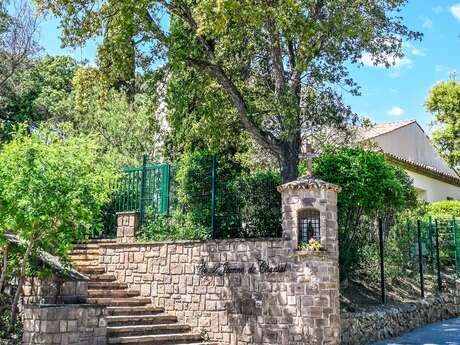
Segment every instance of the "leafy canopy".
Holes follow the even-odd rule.
[[[160,145],[163,141],[166,129],[162,122],[161,114],[156,110],[157,100],[151,79],[143,80],[144,89],[137,92],[130,100],[123,90],[119,91],[112,87],[109,80],[96,68],[88,68],[80,67],[75,73],[72,82],[75,109],[70,120],[76,133],[85,133],[95,135],[99,138],[100,147],[103,152],[118,167],[130,166],[140,164],[143,154],[147,154],[151,157],[160,160],[163,154],[163,149]]]
[[[459,169],[460,165],[460,83],[455,80],[449,80],[435,85],[430,92],[426,104],[426,109],[435,114],[435,121],[440,127],[433,132],[433,139],[436,146],[441,154],[453,168]]]
[[[124,75],[123,71],[130,69],[134,60],[136,67],[150,70],[174,57],[176,61],[209,75],[226,94],[241,124],[258,144],[272,152],[279,159],[283,181],[297,177],[297,167],[302,137],[309,128],[320,125],[343,127],[355,118],[350,109],[343,104],[337,85],[353,93],[358,93],[357,86],[350,77],[347,67],[348,63],[359,63],[363,53],[370,53],[376,62],[389,65],[402,55],[402,39],[420,39],[420,34],[410,31],[396,13],[406,4],[407,0],[389,0],[375,1],[349,0],[345,1],[291,0],[257,2],[244,0],[177,0],[155,1],[151,0],[101,1],[35,0],[41,10],[50,11],[61,18],[64,45],[76,46],[93,37],[103,36],[104,40],[99,50],[100,61],[112,61],[110,66]],[[174,20],[181,24],[181,30],[168,30],[168,23]]]
[[[68,137],[64,140],[56,134],[45,130],[29,135],[25,134],[25,130],[21,128],[13,137],[11,141],[3,146],[0,155],[0,233],[13,232],[22,239],[34,243],[36,247],[64,257],[74,241],[86,238],[92,233],[95,224],[99,220],[101,207],[109,200],[111,179],[114,177],[111,169],[102,163],[93,138],[85,136]]]
[[[26,121],[31,124],[36,124],[41,121],[54,120],[62,120],[68,118],[72,112],[72,99],[71,95],[72,87],[72,79],[77,68],[77,64],[72,58],[64,56],[57,56],[55,57],[47,56],[31,63],[29,67],[16,73],[11,79],[14,86],[9,94],[5,95],[0,106],[0,118],[8,121],[13,124]]]

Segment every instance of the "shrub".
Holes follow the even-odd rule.
[[[148,209],[145,216],[145,224],[139,237],[139,241],[155,241],[178,240],[203,240],[209,238],[210,234],[209,228],[192,223],[188,217],[179,210],[174,210],[170,216],[158,215],[152,209]]]
[[[366,247],[370,240],[375,242],[375,220],[380,216],[390,221],[395,218],[397,214],[407,208],[415,207],[416,201],[416,195],[410,179],[403,170],[388,163],[384,158],[383,154],[364,150],[359,148],[330,148],[314,161],[314,172],[319,178],[336,184],[342,187],[342,191],[338,196],[338,215],[341,277],[345,278],[351,275],[366,259]]]
[[[272,171],[259,171],[255,173],[241,176],[236,180],[236,192],[239,197],[240,209],[239,208],[242,226],[238,237],[277,237],[281,236],[281,194],[275,189],[281,182],[281,178],[279,174]]]
[[[458,218],[460,217],[460,201],[455,200],[447,200],[445,201],[435,202],[427,205],[426,209],[427,215],[436,218],[447,218],[452,219],[454,216]]]
[[[31,135],[27,134],[24,128],[13,135],[12,140],[3,146],[0,155],[0,218],[0,234],[13,231],[24,243],[24,252],[19,263],[18,286],[21,287],[26,273],[27,265],[38,248],[62,257],[66,256],[74,241],[84,239],[91,235],[95,224],[99,219],[101,208],[109,199],[111,181],[114,176],[111,169],[105,166],[96,148],[96,142],[92,137],[84,136],[68,137],[64,139],[51,131],[44,129]],[[12,324],[16,317],[16,307],[21,291],[19,287],[12,302]]]

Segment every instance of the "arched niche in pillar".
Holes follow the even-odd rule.
[[[297,211],[298,237],[298,244],[307,243],[312,239],[313,239],[319,242],[321,241],[321,226],[320,211],[315,208],[304,208]]]

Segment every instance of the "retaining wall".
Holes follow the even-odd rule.
[[[153,305],[164,307],[169,313],[177,315],[179,321],[190,325],[194,330],[206,332],[210,339],[229,344],[339,344],[340,333],[337,254],[329,252],[300,252],[293,250],[290,241],[279,239],[261,240],[228,240],[106,244],[102,246],[100,259],[109,274],[114,274],[119,281],[128,283],[130,287],[140,290],[142,296],[151,297]]]
[[[24,309],[24,325],[23,344],[72,345],[103,345],[107,344],[106,332],[106,311],[105,307],[96,305],[27,305]]]
[[[353,313],[345,313],[341,315],[342,333],[342,345],[363,345],[370,344],[376,341],[401,335],[401,334],[423,326],[432,323],[455,317],[460,315],[460,294],[444,294],[440,296],[432,299],[420,300],[413,303],[396,306],[383,307],[373,311]]]

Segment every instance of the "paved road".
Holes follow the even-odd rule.
[[[460,318],[457,318],[429,325],[405,334],[399,337],[388,340],[376,342],[372,345],[460,345]]]

